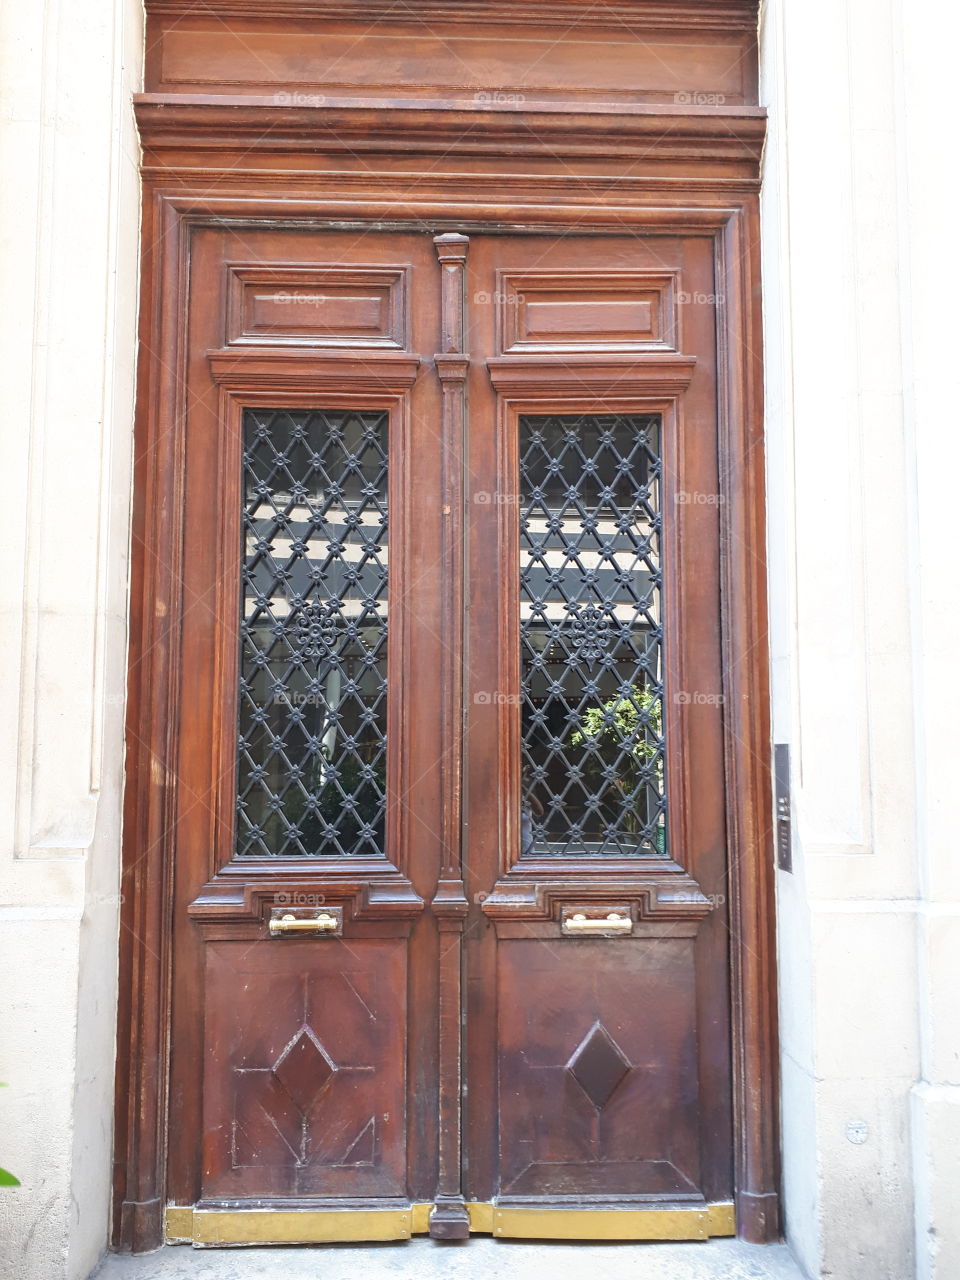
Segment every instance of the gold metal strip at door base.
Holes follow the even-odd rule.
[[[494,1211],[495,1207],[492,1203],[480,1202],[468,1202],[466,1206],[468,1212],[471,1234],[494,1234]]]
[[[169,1244],[190,1243],[193,1238],[193,1206],[168,1205],[165,1212],[164,1235],[165,1242]]]
[[[412,1222],[411,1232],[415,1235],[418,1234],[427,1234],[429,1230],[429,1219],[434,1207],[434,1203],[422,1203],[411,1206]]]
[[[472,1232],[488,1232],[498,1238],[576,1240],[635,1240],[640,1241],[703,1240],[716,1236],[733,1236],[736,1232],[734,1204],[720,1203],[695,1208],[657,1209],[562,1209],[510,1207],[493,1204],[468,1204]]]
[[[405,1208],[391,1209],[325,1209],[321,1210],[255,1209],[198,1209],[191,1206],[167,1206],[165,1220],[165,1237],[168,1244],[190,1243],[201,1246],[271,1244],[307,1244],[405,1240],[416,1234],[428,1233],[431,1204],[415,1204]]]
[[[291,1209],[197,1209],[191,1206],[167,1206],[165,1221],[166,1243],[191,1243],[199,1246],[271,1244],[307,1244],[405,1240],[428,1232],[432,1203],[418,1203],[402,1209]],[[735,1234],[735,1216],[733,1203],[712,1204],[696,1208],[658,1209],[562,1209],[509,1207],[481,1201],[467,1204],[471,1232],[507,1239],[628,1240],[699,1240]]]

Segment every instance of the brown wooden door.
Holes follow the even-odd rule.
[[[429,1228],[436,1235],[691,1237],[732,1232],[733,1159],[721,656],[715,285],[710,237],[449,233],[206,227],[194,233],[181,329],[189,369],[182,477],[182,684],[170,753],[176,773],[170,1108],[168,1232],[202,1242],[400,1238]]]
[[[498,1201],[494,1227],[504,1234],[592,1235],[592,1210],[616,1204],[624,1230],[634,1212],[729,1201],[732,1196],[731,1105],[723,779],[714,309],[681,301],[715,294],[709,244],[697,239],[478,237],[470,246],[468,300],[472,305],[468,509],[467,760],[464,852],[470,913],[466,932],[468,1101],[465,1152],[469,1198]],[[639,1216],[632,1223],[656,1235],[658,1218]]]

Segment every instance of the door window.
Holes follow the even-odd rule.
[[[239,718],[238,854],[249,856],[378,856],[383,854],[386,781],[387,498],[387,416],[386,412],[249,410],[244,414],[242,619]]]
[[[520,533],[522,720],[521,855],[651,855],[665,852],[661,577],[660,420],[657,414],[521,416],[520,420]]]

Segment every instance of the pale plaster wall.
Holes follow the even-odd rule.
[[[10,729],[0,739],[0,1080],[0,1163],[20,1176],[22,1188],[0,1191],[0,1275],[39,1280],[86,1276],[105,1248],[110,1177],[116,1001],[120,812],[139,212],[138,151],[129,96],[140,83],[143,37],[142,6],[133,0],[36,0],[0,8],[0,134],[4,180],[0,189],[0,276],[5,284],[0,323],[4,424],[0,436],[4,513],[0,560],[0,720]]]
[[[771,114],[763,200],[763,227],[774,740],[791,743],[795,871],[778,874],[783,1081],[784,1175],[788,1240],[809,1275],[852,1280],[955,1280],[960,1274],[960,1122],[958,869],[948,836],[958,769],[956,656],[960,653],[960,601],[950,528],[957,504],[958,448],[957,265],[947,254],[955,184],[942,137],[954,94],[950,63],[958,33],[955,7],[884,0],[767,0],[762,19],[763,99]]]
[[[903,183],[900,196],[903,295],[905,427],[915,461],[915,579],[912,585],[916,703],[918,825],[917,842],[922,903],[918,916],[918,944],[921,1071],[911,1095],[918,1273],[922,1280],[951,1280],[960,1275],[960,866],[953,827],[960,772],[960,674],[960,576],[955,549],[960,467],[960,322],[960,264],[952,246],[958,194],[955,148],[949,147],[951,112],[955,104],[960,14],[952,4],[902,2],[898,69]]]

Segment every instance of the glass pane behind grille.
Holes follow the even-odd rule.
[[[387,586],[387,415],[381,412],[248,410],[244,418],[243,588],[239,706],[238,854],[252,856],[382,855],[385,809]]]
[[[520,541],[522,718],[521,855],[664,855],[666,826],[662,724],[661,505],[660,418],[656,415],[562,415],[523,417],[520,423]]]

